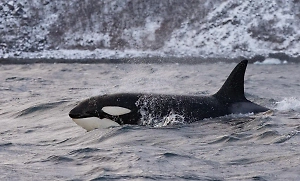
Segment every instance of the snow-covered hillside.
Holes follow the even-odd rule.
[[[241,56],[250,57],[257,55],[267,56],[271,54],[278,53],[294,57],[300,57],[300,0],[287,0],[245,1],[227,0],[223,1],[211,0],[188,1],[184,0],[171,0],[167,1],[155,0],[148,1],[144,0],[131,1],[127,0],[107,0],[103,1],[95,0],[84,1],[80,0],[9,0],[0,2],[0,58],[7,58],[11,57],[24,58],[110,58],[160,56],[195,57],[225,57],[232,58]]]

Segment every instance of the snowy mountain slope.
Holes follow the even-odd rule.
[[[94,0],[85,1],[75,0],[62,1],[56,0],[26,0],[0,2],[0,58],[16,57],[27,58],[33,57],[54,58],[79,58],[105,58],[109,57],[156,56],[162,56],[225,57],[231,58],[241,56],[267,55],[271,53],[281,53],[294,57],[299,57],[300,23],[300,3],[296,0],[283,1],[279,0],[255,1],[242,1],[228,0],[224,1],[210,0],[189,1],[179,0],[162,1],[158,0],[149,1],[141,0],[137,1],[111,0],[102,1]],[[80,53],[72,53],[77,51]]]

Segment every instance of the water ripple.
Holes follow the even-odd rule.
[[[54,108],[69,101],[64,100],[60,101],[47,103],[42,103],[37,105],[31,106],[30,107],[23,110],[18,113],[16,117],[20,117],[32,114],[38,112],[46,111],[46,110]]]

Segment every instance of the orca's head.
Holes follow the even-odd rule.
[[[73,119],[79,119],[93,117],[99,117],[97,113],[97,106],[93,98],[91,98],[86,100],[85,100],[81,102],[74,108],[69,112],[69,116]]]
[[[115,122],[113,118],[131,112],[129,109],[117,106],[113,106],[105,105],[108,101],[100,97],[93,97],[79,103],[78,105],[69,112],[69,115],[76,124],[77,124],[88,131],[99,128],[107,128],[111,127],[120,126],[117,122]]]

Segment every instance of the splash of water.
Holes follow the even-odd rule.
[[[274,108],[280,111],[290,111],[288,110],[300,111],[300,98],[294,97],[287,97],[289,98],[284,98],[282,101],[276,102],[276,107]]]

